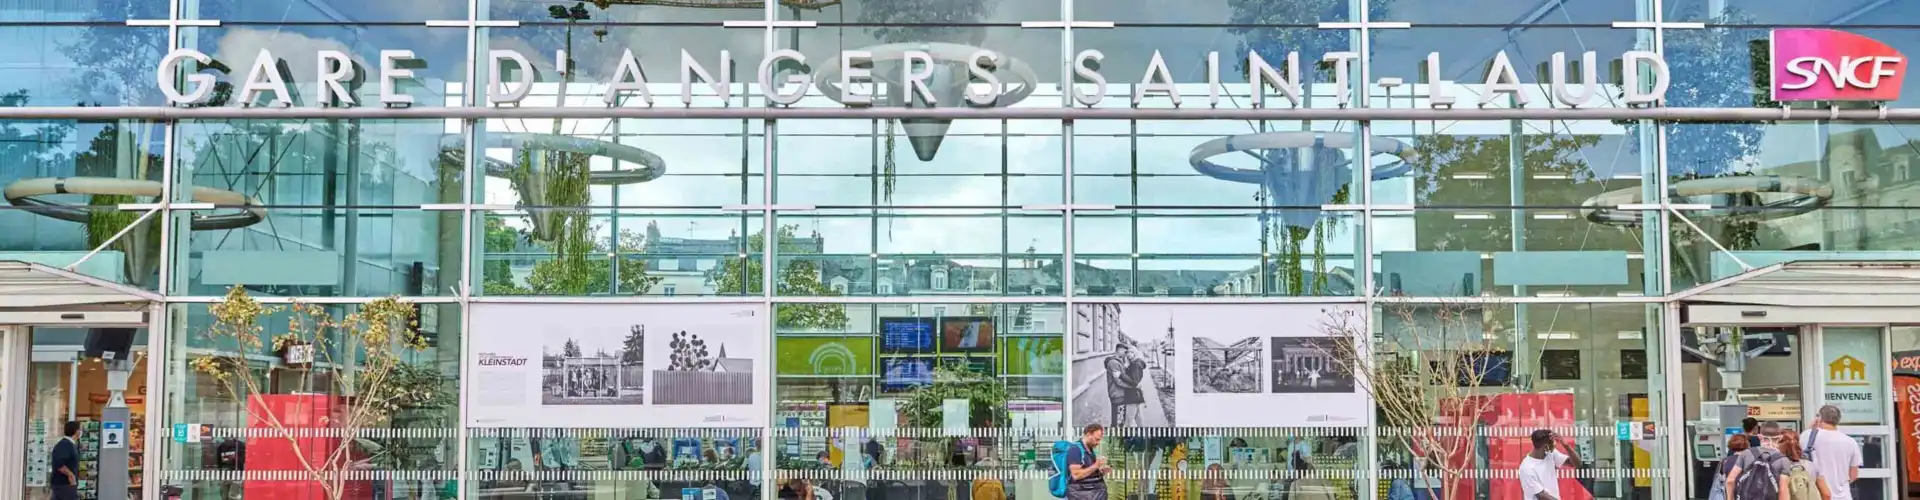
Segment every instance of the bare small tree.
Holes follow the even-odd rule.
[[[391,296],[360,305],[357,310],[337,319],[322,306],[297,302],[282,306],[267,306],[252,298],[241,286],[233,286],[223,301],[209,307],[215,321],[203,334],[214,345],[231,351],[201,356],[189,361],[192,369],[214,380],[219,388],[235,400],[244,401],[254,421],[263,422],[268,435],[254,438],[286,439],[293,457],[309,479],[321,485],[327,499],[338,500],[346,496],[352,471],[369,467],[373,462],[372,450],[382,448],[368,437],[369,429],[383,427],[396,410],[433,404],[443,398],[445,388],[419,386],[407,375],[406,355],[426,349],[426,340],[415,334],[415,311],[411,305]],[[264,352],[278,353],[282,360],[267,365],[268,374],[278,373],[305,391],[325,393],[339,397],[327,414],[311,422],[276,413],[259,396],[267,393],[266,378],[258,376],[247,355]],[[278,329],[265,324],[268,317],[287,312],[288,322]]]
[[[1382,306],[1380,335],[1363,315],[1352,309],[1330,312],[1321,325],[1329,352],[1340,370],[1354,379],[1357,386],[1372,398],[1379,418],[1378,437],[1384,454],[1408,458],[1403,471],[1417,477],[1441,476],[1442,486],[1422,481],[1431,499],[1464,500],[1472,495],[1470,489],[1460,488],[1461,481],[1471,480],[1476,466],[1476,421],[1495,404],[1483,388],[1506,383],[1493,378],[1511,357],[1502,341],[1512,332],[1502,320],[1513,316],[1499,304],[1456,301],[1433,303],[1390,303]]]

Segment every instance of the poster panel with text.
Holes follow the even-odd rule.
[[[473,304],[470,346],[466,358],[472,383],[466,402],[471,427],[754,427],[767,425],[766,409],[769,400],[766,319],[758,306],[735,304],[482,304]]]
[[[1108,426],[1245,427],[1364,427],[1371,411],[1370,398],[1337,358],[1340,348],[1325,326],[1336,317],[1345,316],[1348,324],[1363,324],[1360,306],[1344,304],[1078,304],[1071,348],[1074,377],[1072,400],[1076,428],[1095,422]],[[1365,346],[1360,344],[1360,359],[1366,359]]]
[[[1865,425],[1880,425],[1885,423],[1884,398],[1890,392],[1881,377],[1887,361],[1881,354],[1881,329],[1874,327],[1826,327],[1822,332],[1823,374],[1826,378],[1824,402],[1839,407],[1842,414],[1842,424]]]

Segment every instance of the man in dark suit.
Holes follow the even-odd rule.
[[[78,490],[79,452],[76,441],[80,428],[80,423],[76,421],[67,421],[64,426],[61,440],[52,448],[49,465],[53,468],[49,482],[54,500],[79,500]]]

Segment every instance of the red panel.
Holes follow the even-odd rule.
[[[278,500],[323,500],[327,498],[325,487],[309,471],[322,469],[327,459],[337,451],[342,439],[330,417],[339,403],[339,397],[314,394],[274,394],[253,396],[248,414],[249,428],[246,451],[247,480],[242,484],[246,498],[270,498]],[[346,483],[344,499],[372,499],[372,487],[365,480]]]
[[[1573,416],[1575,401],[1573,394],[1557,394],[1503,394],[1487,396],[1471,396],[1443,403],[1441,428],[1458,431],[1471,430],[1461,419],[1472,413],[1486,444],[1487,454],[1484,468],[1493,472],[1496,478],[1486,480],[1490,498],[1518,498],[1522,495],[1519,481],[1511,474],[1531,450],[1530,433],[1538,429],[1552,429],[1568,435],[1575,424]],[[1560,487],[1562,500],[1592,500],[1592,495],[1573,476],[1572,467],[1563,467]],[[1450,459],[1450,466],[1460,468],[1477,468],[1473,446],[1452,446],[1457,452]],[[1453,483],[1454,491],[1447,498],[1474,498],[1476,480],[1464,479]]]

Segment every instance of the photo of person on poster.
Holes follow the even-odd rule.
[[[1121,338],[1119,351],[1103,362],[1106,373],[1108,398],[1112,405],[1109,426],[1116,427],[1140,425],[1140,406],[1146,402],[1140,385],[1145,375],[1146,363],[1137,355],[1135,345],[1131,339]]]

